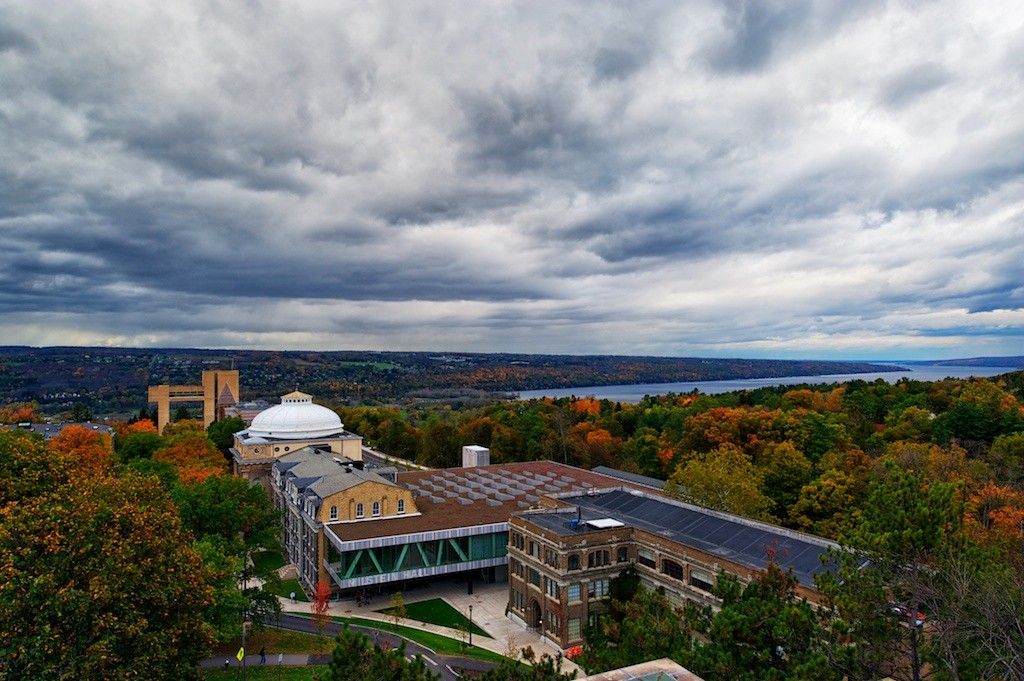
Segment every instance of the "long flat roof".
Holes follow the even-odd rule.
[[[507,522],[512,514],[535,507],[542,496],[564,493],[583,493],[589,490],[630,484],[614,478],[571,466],[549,461],[533,461],[483,466],[420,471],[401,471],[397,473],[397,483],[413,492],[418,515],[360,522],[326,525],[327,531],[334,533],[341,542]]]
[[[835,567],[821,563],[821,558],[836,544],[823,538],[653,495],[646,491],[616,489],[576,495],[558,495],[558,500],[570,506],[559,509],[531,512],[521,517],[562,536],[596,531],[587,522],[613,519],[736,563],[757,569],[765,569],[772,559],[780,566],[793,569],[794,576],[804,586],[814,587],[814,575]],[[579,507],[582,523],[576,524],[576,514],[566,510],[573,507]]]

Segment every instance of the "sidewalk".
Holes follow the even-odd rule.
[[[324,664],[328,661],[326,658],[320,659],[322,656],[307,654],[281,654],[273,653],[266,656],[267,660],[265,666],[307,666],[311,664]],[[228,660],[230,669],[241,667],[241,662],[233,655],[209,657],[200,662],[200,667],[210,669],[224,668],[224,662]],[[245,662],[247,667],[260,667],[260,655],[245,655]]]
[[[523,647],[530,646],[538,657],[545,653],[554,657],[560,652],[559,648],[543,640],[536,631],[516,624],[505,615],[508,595],[508,583],[486,584],[474,584],[474,595],[466,594],[466,584],[449,581],[440,581],[435,585],[403,593],[407,604],[440,597],[465,616],[469,617],[469,605],[473,606],[473,622],[493,637],[473,636],[473,644],[501,655],[516,655]],[[388,608],[391,602],[385,597],[378,597],[371,605],[359,607],[352,598],[331,602],[327,612],[332,616],[355,617],[394,624],[394,617],[374,611]],[[456,629],[409,619],[399,619],[398,624],[436,633],[460,641],[465,640],[465,633]],[[311,603],[293,603],[287,598],[279,598],[283,612],[307,615],[311,614]],[[563,671],[576,670],[582,675],[582,669],[563,657]]]

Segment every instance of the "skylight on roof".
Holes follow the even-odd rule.
[[[611,518],[603,518],[584,521],[586,524],[597,529],[607,529],[611,528],[624,527],[624,523]]]

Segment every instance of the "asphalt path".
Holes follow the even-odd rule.
[[[366,635],[373,642],[380,645],[388,644],[394,649],[404,643],[406,655],[411,657],[417,654],[422,656],[429,670],[440,675],[444,681],[453,681],[461,677],[452,669],[464,669],[482,672],[494,667],[493,663],[471,658],[437,654],[421,645],[390,632],[357,625],[349,625],[350,629]],[[311,618],[282,613],[272,626],[289,630],[315,634],[320,632]],[[324,627],[323,632],[333,638],[342,631],[344,625],[331,621]]]

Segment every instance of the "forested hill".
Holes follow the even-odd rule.
[[[983,367],[991,367],[1024,368],[1024,356],[1005,356],[1003,357],[981,357],[950,359],[929,361],[915,361],[907,362],[905,364],[914,365],[924,364],[936,366],[960,366]]]
[[[458,353],[440,352],[293,352],[221,350],[52,347],[48,348],[0,347],[0,403],[38,401],[45,411],[59,411],[82,401],[96,414],[137,410],[145,404],[147,384],[198,384],[203,368],[239,368],[244,399],[273,399],[298,387],[322,399],[340,403],[399,400],[408,397],[465,395],[575,386],[857,373],[893,369],[861,362],[599,356]]]

